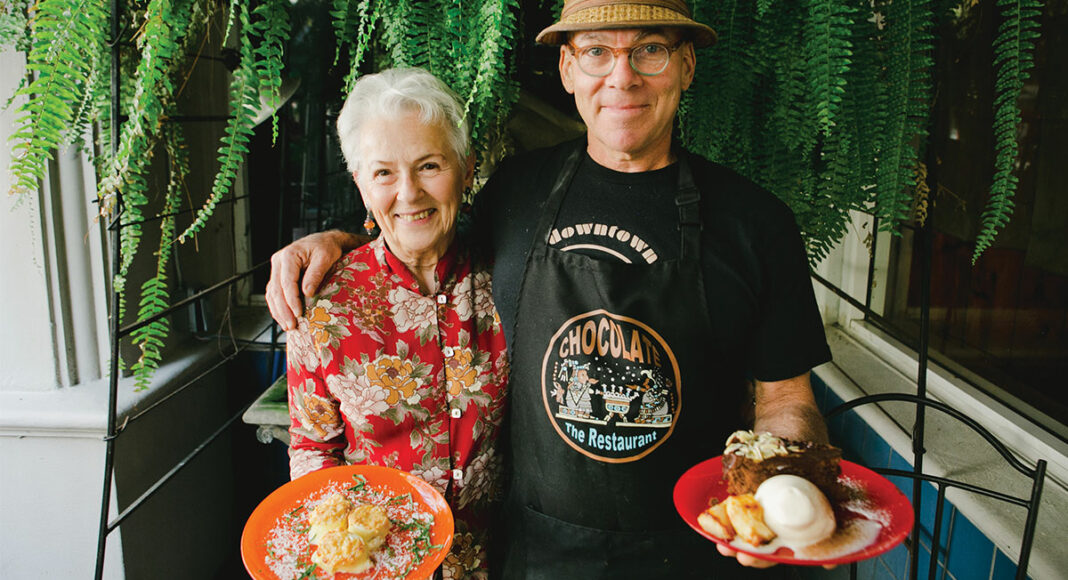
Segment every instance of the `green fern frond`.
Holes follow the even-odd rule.
[[[476,75],[468,90],[465,105],[465,114],[471,127],[474,140],[481,142],[497,119],[501,118],[500,108],[509,109],[517,96],[518,91],[510,91],[509,61],[503,57],[508,49],[508,44],[516,35],[516,24],[515,13],[518,9],[518,4],[510,0],[491,0],[482,3],[478,21],[481,25],[480,50],[474,53]]]
[[[852,7],[837,0],[811,0],[808,8],[804,36],[805,40],[803,53],[808,65],[808,85],[814,105],[816,121],[823,135],[829,137],[836,121],[836,117],[846,90],[846,76],[851,67],[852,47],[850,26]]]
[[[361,12],[360,31],[372,30],[377,22],[381,41],[388,53],[388,64],[395,67],[422,67],[433,73],[464,97],[466,121],[471,129],[475,151],[483,150],[502,129],[512,106],[518,98],[518,87],[514,79],[512,49],[518,38],[517,21],[520,5],[514,0],[444,0],[424,1],[400,0],[392,3],[375,3],[371,13]],[[349,79],[354,82],[360,59],[355,58]]]
[[[361,7],[365,11],[371,0],[331,0],[331,7],[329,11],[331,18],[336,41],[333,65],[338,65],[340,56],[346,47],[352,47],[353,39],[357,37],[357,32],[361,19],[359,15]]]
[[[101,52],[106,42],[103,31],[107,16],[104,0],[42,0],[37,3],[32,25],[33,40],[26,67],[34,79],[15,93],[28,99],[17,111],[16,129],[10,138],[12,157],[10,170],[13,184],[11,193],[24,193],[36,190],[39,179],[43,179],[47,161],[52,158],[52,152],[70,138],[64,136],[75,117],[75,110],[83,99],[92,73],[91,61],[83,55]]]
[[[366,56],[372,45],[373,35],[381,16],[382,2],[375,2],[373,7],[370,6],[370,0],[361,0],[357,8],[357,13],[354,22],[356,22],[355,42],[348,44],[350,68],[345,80],[346,93],[351,91]],[[339,52],[344,44],[339,36],[338,43]]]
[[[972,258],[973,265],[985,250],[990,247],[998,231],[1008,223],[1014,208],[1013,198],[1019,181],[1015,174],[1018,150],[1017,129],[1022,119],[1017,100],[1022,90],[1029,71],[1034,65],[1033,55],[1039,27],[1042,5],[1041,0],[999,0],[998,4],[1004,19],[993,44],[996,73],[994,105],[995,170],[989,198],[982,214],[982,221]]]
[[[97,189],[101,214],[108,218],[116,210],[120,189],[123,196],[123,210],[133,212],[126,221],[136,221],[141,217],[138,208],[148,201],[141,188],[123,188],[124,182],[137,175],[147,173],[147,167],[153,157],[157,131],[162,121],[165,99],[174,92],[168,69],[169,63],[178,52],[178,44],[173,37],[174,25],[188,24],[174,21],[176,16],[171,0],[151,0],[146,8],[144,19],[145,24],[138,42],[141,52],[134,82],[132,102],[127,109],[128,120],[121,127],[118,149]]]
[[[248,149],[248,144],[253,132],[253,113],[259,108],[258,83],[255,67],[255,57],[252,45],[252,36],[256,34],[247,5],[242,3],[237,6],[237,19],[240,26],[239,41],[239,64],[232,76],[229,95],[231,115],[225,128],[218,152],[220,167],[216,175],[208,198],[198,210],[193,221],[178,237],[178,242],[183,243],[200,231],[211,217],[216,206],[231,189]]]
[[[922,155],[927,136],[927,126],[932,89],[931,75],[933,42],[933,15],[929,0],[918,0],[910,2],[891,2],[886,6],[887,48],[886,82],[888,86],[887,103],[889,107],[885,137],[882,141],[876,175],[877,195],[876,213],[883,228],[892,228],[906,220],[913,204],[912,195],[916,188],[915,169]]]
[[[764,100],[759,94],[761,79],[752,55],[757,19],[746,3],[736,0],[728,0],[723,2],[698,4],[695,8],[695,17],[708,23],[717,31],[719,40],[714,48],[699,55],[694,85],[689,92],[682,119],[684,141],[697,152],[731,167],[749,177],[753,164],[752,154],[755,146],[756,118],[750,111],[756,102]]]
[[[155,274],[142,285],[139,303],[138,320],[146,320],[159,314],[170,306],[170,293],[168,281],[168,268],[173,249],[175,230],[175,214],[181,206],[184,184],[189,171],[188,152],[179,124],[169,124],[163,131],[169,166],[169,180],[162,210],[161,235],[157,256]],[[140,349],[141,355],[131,367],[135,380],[135,390],[142,390],[147,388],[162,358],[161,350],[169,333],[169,320],[164,317],[134,331],[131,335],[132,343]]]
[[[260,90],[267,92],[268,99],[267,103],[272,112],[272,144],[276,142],[278,134],[278,118],[275,111],[280,104],[280,93],[284,64],[283,59],[284,45],[291,31],[285,0],[268,0],[255,8],[252,15],[261,19],[261,24],[257,28],[261,37],[260,45],[253,51],[256,58],[254,65]]]
[[[768,12],[771,8],[775,0],[756,0],[756,14],[757,18],[763,18]]]
[[[33,0],[6,0],[0,7],[0,50],[10,48],[26,52],[30,50],[32,43],[31,29],[29,19],[29,12],[34,4]]]

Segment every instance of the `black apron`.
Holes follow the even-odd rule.
[[[680,150],[677,193],[681,246],[678,258],[645,265],[598,259],[549,247],[548,237],[584,152],[580,146],[568,157],[540,216],[519,294],[513,345],[510,387],[512,475],[506,511],[507,540],[503,578],[512,579],[741,577],[748,574],[733,561],[718,555],[713,544],[686,527],[673,507],[672,492],[676,480],[689,466],[722,452],[724,425],[710,425],[705,410],[724,404],[740,409],[745,389],[718,387],[708,376],[707,345],[702,342],[710,327],[701,263],[699,192],[694,185],[686,152]]]

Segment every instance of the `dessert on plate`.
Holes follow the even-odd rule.
[[[752,546],[783,545],[795,550],[821,542],[833,535],[837,527],[835,515],[827,496],[840,497],[845,493],[838,482],[841,452],[835,447],[811,442],[786,440],[767,433],[737,431],[728,438],[723,459],[723,476],[727,483],[728,497],[712,505],[698,516],[698,522],[709,534],[727,541],[740,540]]]
[[[832,499],[845,499],[846,491],[839,483],[841,450],[830,445],[804,441],[794,441],[780,438],[768,433],[755,433],[751,431],[736,431],[727,440],[723,458],[723,474],[730,495],[753,493],[764,480],[777,475],[795,475],[813,483],[826,495]]]
[[[326,498],[315,507],[308,516],[309,525],[308,538],[315,548],[310,560],[330,575],[337,572],[358,573],[368,569],[373,565],[370,554],[384,543],[391,526],[387,513],[381,506],[367,503],[354,503],[340,493],[334,493]]]

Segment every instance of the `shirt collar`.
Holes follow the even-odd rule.
[[[387,246],[383,237],[381,235],[370,243],[381,265],[390,273],[399,277],[404,286],[419,293],[419,285],[414,276],[408,268]],[[456,268],[458,260],[457,239],[455,238],[444,254],[438,261],[435,268],[436,277],[440,284],[439,291],[440,293],[453,284],[452,275]]]

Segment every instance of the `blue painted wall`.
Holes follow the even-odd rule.
[[[935,578],[942,580],[1012,580],[1017,572],[1016,562],[1000,550],[962,513],[947,501],[943,511],[941,530],[942,548],[938,554]],[[912,470],[911,463],[899,454],[857,414],[854,409],[829,421],[828,426],[832,443],[842,448],[844,458],[870,468],[886,467],[904,470]],[[858,579],[904,579],[908,577],[909,557],[908,546],[904,543],[889,552],[858,564]],[[920,536],[919,578],[926,578],[931,556],[931,538],[935,516],[936,488],[925,482],[922,497]],[[812,382],[817,402],[824,413],[844,402],[813,373]],[[848,578],[848,567],[840,567],[830,571],[817,568],[799,568],[799,577],[806,579],[831,579]],[[913,484],[911,479],[890,477],[892,481],[912,500]]]

